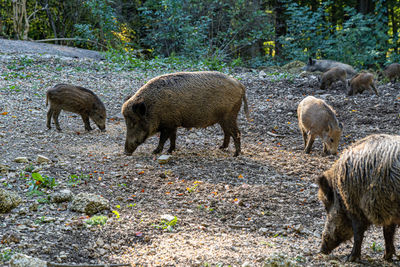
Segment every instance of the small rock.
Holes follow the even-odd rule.
[[[21,236],[19,232],[13,231],[9,231],[5,233],[2,238],[1,241],[2,244],[19,243],[21,240]]]
[[[0,188],[0,213],[6,213],[10,211],[19,205],[21,201],[21,197],[16,193],[12,191],[3,189]]]
[[[36,160],[39,164],[43,164],[51,162],[50,161],[50,159],[42,155],[38,155]]]
[[[268,228],[260,228],[259,231],[260,233],[264,234],[268,233]]]
[[[70,201],[72,198],[72,192],[68,189],[64,189],[58,192],[53,193],[50,197],[50,201],[54,203],[60,203]]]
[[[172,156],[170,155],[162,155],[158,158],[158,162],[161,164],[164,164],[169,162]]]
[[[175,216],[168,214],[163,214],[165,215],[161,215],[161,220],[165,220],[165,221],[169,222],[175,219]]]
[[[10,167],[7,165],[0,164],[0,172],[1,172],[5,173],[9,171]]]
[[[104,242],[102,238],[98,238],[96,242],[96,245],[100,247],[103,247],[104,246]]]
[[[89,215],[91,215],[104,210],[108,210],[109,208],[109,200],[106,199],[98,195],[87,193],[80,193],[74,197],[70,206],[70,210],[85,213]]]
[[[14,159],[14,162],[19,163],[28,163],[29,161],[27,157],[18,157]]]
[[[260,79],[264,79],[267,75],[266,74],[262,69],[259,73],[259,77]]]
[[[10,267],[45,267],[47,266],[47,262],[24,254],[16,253],[18,254],[14,254],[11,258],[10,265]]]

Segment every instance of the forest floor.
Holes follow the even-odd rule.
[[[322,156],[322,143],[317,138],[310,155],[303,153],[303,141],[297,125],[297,105],[307,94],[323,98],[336,109],[338,118],[345,125],[339,148],[340,152],[354,141],[373,133],[397,134],[400,125],[399,110],[400,95],[397,84],[378,84],[380,98],[369,92],[349,98],[340,82],[329,90],[319,91],[316,73],[304,75],[273,70],[243,70],[230,73],[246,86],[251,118],[248,122],[241,110],[238,121],[242,136],[242,155],[233,158],[233,143],[225,152],[218,149],[224,137],[218,124],[204,129],[178,130],[177,147],[168,163],[160,164],[151,152],[157,144],[158,136],[151,137],[130,156],[123,155],[126,127],[120,112],[125,97],[135,91],[151,78],[163,73],[183,70],[178,68],[174,69],[123,70],[112,64],[94,59],[64,57],[26,52],[10,53],[0,49],[0,164],[10,167],[0,175],[0,187],[18,193],[23,200],[18,207],[0,217],[0,240],[13,232],[18,238],[0,244],[0,262],[7,263],[10,255],[19,252],[48,261],[66,263],[128,263],[139,266],[220,266],[343,265],[352,247],[352,242],[344,243],[327,256],[318,254],[326,212],[317,197],[318,188],[314,179],[330,166],[338,156]],[[107,132],[96,130],[85,132],[80,116],[63,111],[60,116],[61,132],[46,129],[45,91],[58,83],[70,83],[91,89],[101,98],[107,109]],[[66,203],[57,204],[48,202],[47,195],[68,188],[74,195],[84,192],[100,195],[110,201],[110,211],[102,212],[108,219],[104,225],[88,225],[88,215],[71,211]],[[371,227],[366,234],[362,250],[362,261],[353,265],[388,266],[400,264],[399,260],[389,263],[382,260],[384,245],[382,230],[378,227]],[[30,191],[31,168],[37,168],[42,176],[53,177],[58,185],[36,192]],[[49,164],[39,165],[35,160],[40,153],[52,160]],[[162,215],[176,216],[176,223],[168,225],[161,220]],[[22,155],[30,160],[29,164],[17,163],[13,160]]]

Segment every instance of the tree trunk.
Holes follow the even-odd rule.
[[[287,25],[286,27],[285,8],[284,3],[283,3],[279,0],[274,0],[275,20],[275,56],[279,58],[283,59],[282,50],[282,45],[279,40],[280,37],[286,35],[286,31]]]

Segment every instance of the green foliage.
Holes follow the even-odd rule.
[[[86,220],[85,219],[85,224],[90,225],[105,225],[107,223],[108,217],[106,216],[101,215],[99,216],[93,216]]]
[[[162,219],[159,224],[153,224],[154,227],[158,229],[165,229],[169,231],[173,231],[174,229],[174,227],[176,227],[178,222],[178,218],[175,216],[174,215],[174,219],[170,221],[169,221]]]
[[[256,2],[250,4],[244,0],[227,1],[209,0],[205,1],[195,0],[184,0],[180,1],[172,0],[153,0],[146,1],[140,9],[142,21],[144,22],[144,29],[146,33],[141,40],[143,45],[154,49],[156,53],[165,56],[170,56],[176,54],[182,54],[188,57],[196,58],[207,57],[213,62],[217,61],[223,61],[234,58],[239,55],[248,56],[248,49],[271,36],[273,31],[271,26],[267,21],[266,13],[262,11],[261,7],[256,5]],[[213,69],[219,69],[214,66]]]
[[[279,38],[284,48],[284,57],[288,60],[300,60],[305,61],[310,56],[327,59],[331,59],[347,63],[356,67],[361,68],[371,67],[379,64],[383,64],[386,60],[387,42],[388,38],[387,31],[387,18],[383,16],[385,8],[378,3],[376,7],[378,16],[369,14],[365,15],[356,12],[354,8],[346,6],[343,8],[346,18],[341,25],[328,20],[330,16],[329,11],[334,1],[324,1],[315,12],[308,7],[287,1],[286,15],[288,16],[287,24],[288,28],[287,34]]]
[[[84,7],[88,9],[91,15],[92,20],[87,23],[80,24],[78,23],[74,25],[77,32],[77,37],[89,40],[96,41],[99,43],[112,45],[116,39],[114,36],[113,32],[117,31],[118,28],[116,16],[114,10],[110,4],[109,0],[87,0],[83,2]]]
[[[90,176],[81,173],[80,175],[74,174],[69,175],[68,177],[68,181],[67,183],[68,185],[73,187],[83,183],[86,183],[88,179],[89,181]]]
[[[39,188],[52,188],[55,186],[56,186],[55,178],[53,177],[48,177],[47,175],[43,175],[43,176],[39,173],[32,173],[31,176],[31,178],[28,183],[30,185],[29,187],[29,191],[41,189]]]
[[[11,249],[12,248],[1,248],[0,253],[0,262],[5,262],[9,261],[14,253]]]

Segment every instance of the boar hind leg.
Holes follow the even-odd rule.
[[[230,139],[230,135],[226,129],[224,128],[222,128],[224,133],[224,139],[223,144],[218,148],[223,149],[224,149],[228,147],[229,145]]]
[[[52,116],[53,116],[53,120],[55,124],[57,130],[60,131],[61,131],[61,127],[60,127],[58,118],[61,111],[59,108],[58,110],[54,110]]]
[[[300,127],[300,131],[301,131],[304,143],[304,147],[306,147],[307,143],[307,137],[308,139],[307,133],[304,129]]]
[[[391,262],[393,255],[395,255],[394,238],[395,231],[396,229],[396,225],[394,224],[390,224],[392,225],[384,226],[383,229],[384,236],[385,242],[385,248],[384,259]]]
[[[305,153],[309,154],[311,151],[311,149],[315,139],[315,136],[311,135],[313,134],[308,134],[308,136],[305,148]]]
[[[87,131],[91,131],[92,129],[92,127],[90,125],[89,116],[85,115],[81,115],[83,121],[85,126],[85,130]]]
[[[364,236],[364,234],[368,227],[368,225],[357,219],[353,219],[352,222],[352,226],[354,235],[354,239],[353,248],[351,254],[348,256],[347,261],[353,262],[359,260],[361,256],[361,247]]]
[[[51,118],[53,114],[54,110],[50,107],[47,114],[47,128],[50,129],[51,129]]]
[[[223,144],[220,148],[225,148],[228,146],[230,137],[231,135],[233,139],[235,147],[235,153],[234,155],[235,157],[239,155],[241,151],[240,131],[239,130],[236,121],[236,119],[231,119],[231,120],[220,123],[224,133],[224,140]]]

